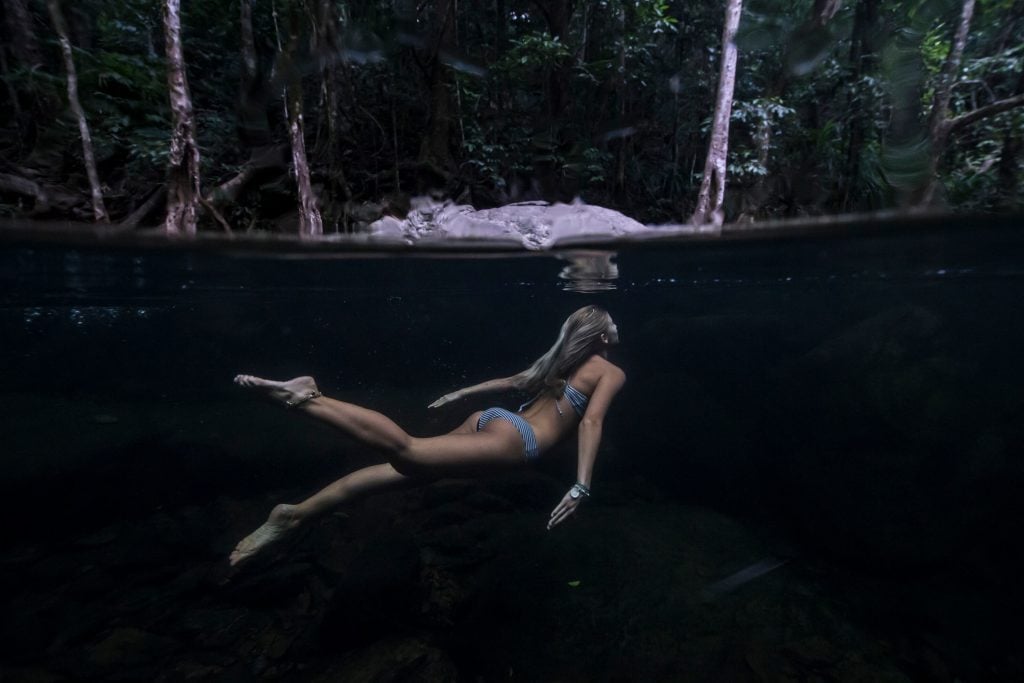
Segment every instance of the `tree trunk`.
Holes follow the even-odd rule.
[[[244,93],[248,93],[256,83],[258,64],[252,22],[252,6],[253,0],[240,0],[240,32],[241,54],[241,86]]]
[[[340,125],[337,62],[340,49],[336,18],[332,0],[320,0],[319,15],[316,34],[317,38],[317,50],[321,69],[322,97],[324,103],[326,130],[326,142],[319,151],[322,156],[326,156],[328,168],[328,186],[332,195],[337,195],[347,200],[351,197],[340,158]]]
[[[496,43],[494,47],[493,60],[496,61],[505,53],[507,45],[508,19],[508,14],[505,0],[494,0],[494,8],[496,21],[495,28]]]
[[[172,235],[180,234],[194,235],[196,231],[198,208],[201,196],[200,183],[200,154],[195,139],[195,129],[192,104],[186,74],[181,38],[180,11],[180,0],[165,0],[163,11],[168,87],[173,126],[168,163],[168,193],[165,232]]]
[[[255,40],[252,22],[252,10],[253,0],[240,0],[240,12],[239,19],[241,54],[241,69],[239,85],[238,116],[238,135],[243,146],[263,145],[269,142],[269,126],[266,119],[265,98],[262,94],[259,79],[259,64],[255,46]]]
[[[67,77],[67,88],[69,104],[78,122],[83,152],[83,160],[89,182],[94,219],[98,222],[110,222],[104,204],[101,187],[96,167],[89,126],[78,96],[78,82],[68,30],[58,0],[47,0],[47,7],[58,37]]]
[[[1018,158],[1024,146],[1020,138],[1014,134],[1013,129],[1008,127],[1005,133],[1000,155],[1000,161],[997,170],[999,201],[999,209],[1007,212],[1018,211],[1024,208],[1018,177]]]
[[[621,130],[626,126],[626,100],[627,96],[626,79],[626,11],[624,3],[619,3],[616,18],[616,25],[619,41],[617,59],[617,72],[614,79],[616,95],[618,102],[618,117],[617,128]],[[619,140],[615,183],[614,187],[621,196],[625,188],[625,171],[627,151],[629,136],[621,136]]]
[[[920,200],[920,204],[927,205],[933,201],[938,182],[938,163],[948,138],[947,121],[948,109],[954,82],[959,71],[976,0],[964,0],[959,23],[955,31],[951,47],[943,66],[936,87],[929,119],[930,150],[927,183]]]
[[[30,70],[44,65],[35,32],[32,19],[27,0],[4,0],[4,13],[9,35],[11,55],[22,65]]]
[[[31,14],[26,0],[4,0],[3,5],[4,22],[6,26],[6,33],[3,37],[7,47],[0,46],[0,65],[3,71],[3,78],[11,102],[12,112],[19,131],[17,142],[18,148],[29,149],[34,138],[34,116],[23,116],[22,101],[11,77],[12,65],[32,72],[44,65]],[[27,94],[30,102],[29,109],[39,111],[50,108],[37,106],[36,95],[30,90]]]
[[[1019,210],[1024,207],[1021,203],[1022,197],[1018,180],[1018,163],[1017,159],[1024,145],[1019,131],[1015,130],[1012,126],[1008,126],[1004,136],[997,173],[1000,202],[999,208],[1006,211]],[[1014,94],[1024,93],[1024,70],[1019,75]]]
[[[935,92],[929,118],[930,153],[927,180],[917,204],[926,206],[932,203],[939,183],[938,166],[951,134],[962,128],[984,119],[1020,106],[1024,106],[1024,95],[1019,94],[993,102],[950,119],[949,106],[953,86],[961,64],[976,0],[964,0],[960,20],[953,38],[950,51],[944,63]]]
[[[429,82],[430,94],[430,120],[428,132],[421,145],[420,161],[433,163],[445,168],[450,160],[450,149],[451,107],[449,85],[451,69],[442,61],[440,53],[454,47],[454,26],[455,18],[453,10],[454,0],[436,0],[435,30],[436,40],[432,50]]]
[[[4,81],[11,104],[15,122],[20,128],[22,120],[22,112],[17,91],[14,87],[6,51],[0,48],[0,75]],[[22,136],[19,134],[19,143]]]
[[[852,68],[851,80],[854,89],[848,100],[848,109],[850,113],[849,134],[847,144],[845,170],[841,180],[841,190],[840,205],[843,210],[849,210],[854,201],[860,169],[861,154],[866,140],[867,118],[875,103],[865,101],[867,94],[860,84],[864,74],[874,72],[876,61],[873,37],[875,33],[878,16],[878,0],[861,0],[857,4],[851,38],[850,61]]]
[[[564,110],[567,103],[570,71],[574,60],[570,57],[550,66],[548,77],[548,97],[549,115],[552,120],[556,120],[564,115]],[[572,15],[574,11],[573,0],[535,0],[545,17],[550,35],[558,40],[563,45],[568,46],[569,30]]]
[[[724,219],[724,195],[728,146],[728,137],[738,55],[735,39],[742,10],[742,0],[728,0],[722,40],[722,52],[720,76],[710,142],[696,207],[690,219],[691,224],[698,226],[708,224],[720,226]]]
[[[299,46],[302,9],[300,5],[301,0],[289,0],[289,37],[284,60],[288,84],[286,91],[286,105],[288,116],[288,127],[291,146],[293,168],[298,191],[300,224],[298,233],[304,237],[323,235],[322,219],[312,187],[305,146],[305,140],[301,73],[297,64],[297,55]]]

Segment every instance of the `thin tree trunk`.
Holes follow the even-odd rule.
[[[260,94],[258,80],[259,68],[252,22],[252,10],[253,0],[240,0],[240,13],[239,17],[241,56],[241,75],[239,83],[238,118],[238,133],[242,146],[266,144],[268,136],[267,132],[269,128],[264,107],[264,97]]]
[[[742,0],[728,0],[722,39],[722,55],[717,97],[708,152],[696,208],[690,219],[691,223],[698,226],[708,224],[720,226],[724,219],[724,192],[726,180],[726,167],[728,148],[728,137],[738,55],[735,39],[742,11]]]
[[[442,61],[440,53],[453,47],[454,25],[453,0],[436,0],[435,31],[436,39],[431,56],[430,75],[430,118],[429,129],[421,145],[420,161],[435,163],[440,166],[447,166],[450,159],[451,100],[448,86],[450,78],[450,68]]]
[[[617,59],[617,72],[615,78],[616,97],[618,101],[618,119],[617,126],[620,130],[625,127],[627,90],[626,85],[626,11],[624,3],[620,3],[617,9],[616,24],[619,41]],[[627,148],[629,136],[622,136],[619,140],[615,185],[615,190],[621,194],[624,190],[625,182],[625,171]]]
[[[240,0],[240,32],[241,54],[241,86],[244,93],[248,93],[254,85],[256,81],[258,66],[252,22],[252,6],[253,0]]]
[[[27,0],[4,0],[4,13],[9,35],[11,52],[20,64],[30,69],[42,66],[43,62],[42,56],[36,36]]]
[[[502,57],[506,51],[508,40],[507,34],[508,30],[508,14],[505,0],[494,0],[494,6],[496,22],[495,26],[496,38],[492,60],[496,61]],[[497,79],[492,96],[495,107],[499,111],[505,111],[507,79]]]
[[[961,12],[960,20],[955,31],[951,47],[939,76],[939,81],[936,87],[929,119],[930,150],[927,183],[919,203],[926,205],[932,203],[938,183],[937,173],[938,163],[948,138],[947,122],[948,110],[953,85],[960,68],[976,0],[964,0]]]
[[[78,82],[68,30],[58,0],[47,0],[47,7],[52,21],[57,32],[67,77],[67,88],[69,104],[78,122],[83,152],[83,160],[89,182],[94,219],[98,222],[109,222],[109,217],[105,209],[101,187],[97,171],[88,122],[78,96]]]
[[[21,146],[34,136],[30,134],[32,124],[31,117],[23,117],[23,112],[18,92],[11,77],[11,64],[8,60],[8,51],[15,67],[20,66],[30,71],[41,67],[43,62],[31,15],[26,0],[3,0],[3,11],[6,27],[6,48],[0,45],[0,65],[2,65],[4,79],[13,111],[15,121],[19,129],[17,144]],[[34,99],[31,91],[27,94]]]
[[[999,193],[1001,197],[1000,202],[1000,208],[1007,211],[1011,211],[1022,208],[1020,203],[1022,198],[1018,181],[1018,163],[1017,159],[1023,145],[1019,131],[1015,130],[1012,126],[1008,126],[1004,136],[997,173]],[[1016,94],[1024,93],[1024,70],[1019,76],[1015,90]]]
[[[20,127],[22,119],[22,112],[19,100],[18,94],[14,87],[8,62],[6,51],[0,48],[0,72],[4,80],[13,111],[15,121]]]
[[[326,155],[328,165],[329,187],[333,194],[338,194],[344,199],[351,198],[340,157],[340,132],[337,61],[340,48],[333,0],[320,0],[317,34],[317,49],[321,67],[322,90],[326,113],[326,123],[327,135],[325,149],[321,149],[321,153]]]
[[[811,23],[819,27],[824,27],[842,7],[842,0],[814,0],[812,11]]]
[[[548,99],[549,115],[555,121],[564,115],[567,101],[570,71],[574,60],[570,57],[549,66],[548,83]],[[569,28],[574,9],[573,0],[534,0],[545,17],[551,36],[561,42],[563,46],[568,46]]]
[[[873,102],[866,102],[867,94],[861,83],[864,74],[873,72],[877,61],[874,56],[873,36],[876,28],[878,13],[877,0],[860,0],[857,4],[851,38],[850,61],[853,70],[851,76],[853,91],[848,99],[848,109],[850,113],[849,136],[847,143],[845,171],[842,177],[841,204],[843,210],[849,210],[854,201],[860,169],[861,157],[866,137],[867,117],[873,106]]]
[[[200,154],[195,139],[195,129],[192,104],[187,80],[181,39],[180,10],[180,0],[165,0],[163,11],[168,86],[173,128],[171,138],[168,167],[168,194],[165,230],[167,234],[195,235],[196,231],[198,208],[201,196],[200,181]]]
[[[1013,129],[1008,127],[1004,135],[1004,139],[1000,154],[1000,161],[997,170],[997,184],[999,195],[999,209],[1006,211],[1013,211],[1022,209],[1020,186],[1018,179],[1018,158],[1023,146],[1020,138],[1015,135]]]
[[[306,237],[323,235],[322,219],[312,187],[305,146],[304,131],[303,98],[301,74],[296,63],[300,37],[301,9],[300,4],[301,0],[289,0],[289,38],[284,58],[289,86],[286,92],[289,136],[291,145],[293,168],[298,189],[300,225],[299,230],[300,236]]]

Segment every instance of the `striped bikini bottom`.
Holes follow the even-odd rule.
[[[533,430],[529,423],[522,417],[505,409],[496,407],[485,410],[479,417],[476,430],[480,431],[489,422],[494,419],[506,420],[514,426],[522,438],[524,450],[524,456],[527,461],[532,461],[539,457],[539,450],[537,441]]]

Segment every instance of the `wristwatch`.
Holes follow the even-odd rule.
[[[582,497],[590,498],[590,490],[582,484],[575,483],[570,490],[569,494],[572,499],[578,499]]]

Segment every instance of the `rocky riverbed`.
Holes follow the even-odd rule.
[[[560,492],[558,481],[533,472],[501,481],[441,481],[410,493],[382,496],[324,519],[234,574],[224,561],[234,542],[258,524],[274,501],[298,497],[298,490],[247,500],[224,497],[108,524],[55,544],[43,539],[4,550],[0,567],[8,595],[1,640],[6,681],[110,680],[457,681],[828,681],[954,680],[955,669],[972,664],[939,636],[903,635],[869,622],[883,598],[877,586],[801,555],[769,530],[704,508],[680,506],[643,494],[653,489],[640,480],[612,487],[563,527],[545,531],[547,509]],[[747,567],[781,565],[759,576]]]

